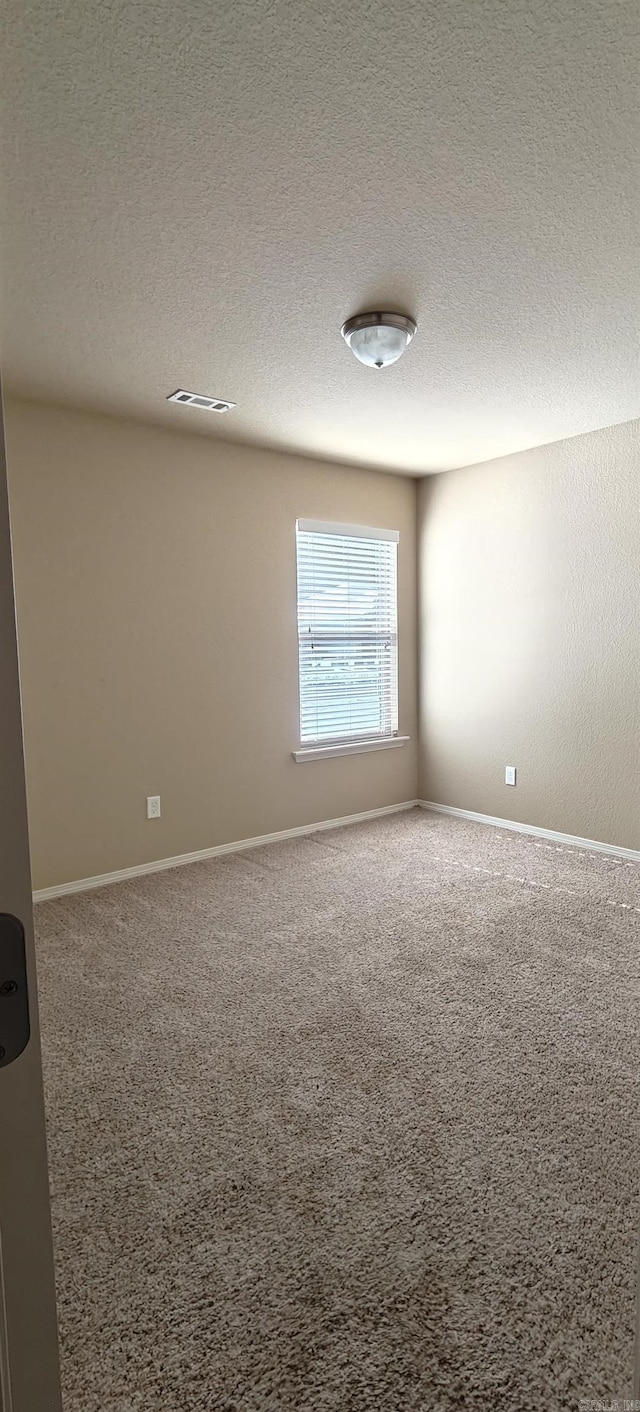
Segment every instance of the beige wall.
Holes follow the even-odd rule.
[[[419,491],[420,632],[421,685],[419,791],[422,798],[624,846],[640,847],[640,571],[639,423],[629,423],[424,481]],[[504,764],[518,767],[517,788],[504,786]]]
[[[21,402],[8,402],[6,418],[34,886],[43,887],[214,845],[412,799],[416,793],[416,652],[415,483],[405,478],[258,451],[130,422]],[[290,756],[298,741],[294,526],[297,516],[399,528],[400,731],[411,736],[411,743],[399,749],[299,765]],[[146,821],[145,802],[148,794],[161,794],[162,820]]]
[[[261,834],[420,797],[627,846],[640,846],[639,428],[631,423],[421,482],[419,492],[421,665],[419,782],[416,787],[415,484],[408,479],[250,449],[98,415],[9,401],[6,427],[15,558],[34,883],[41,887]],[[290,754],[297,742],[294,522],[299,515],[400,528],[400,727],[412,744],[396,750],[296,766]],[[145,798],[161,794],[163,819],[146,821]],[[506,763],[519,769],[516,789],[503,785]]]

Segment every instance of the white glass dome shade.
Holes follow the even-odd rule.
[[[407,316],[388,312],[374,312],[355,316],[344,324],[340,332],[358,360],[367,366],[383,368],[397,361],[402,355],[415,334],[417,326],[414,320]]]

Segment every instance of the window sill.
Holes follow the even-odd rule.
[[[303,747],[293,752],[293,756],[297,763],[303,763],[335,757],[399,747],[408,742],[411,737],[405,736],[393,736],[383,738],[355,741],[341,744]]]

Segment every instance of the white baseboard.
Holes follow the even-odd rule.
[[[178,867],[212,858],[326,830],[356,824],[417,807],[419,801],[415,799],[343,817],[292,828],[265,835],[220,845],[190,853],[167,858],[37,890],[33,894],[33,902],[40,902],[63,896],[94,889],[156,872]]]
[[[414,799],[405,802],[338,818],[301,826],[134,866],[37,890],[33,894],[34,903],[98,888],[134,878],[208,859],[326,830],[352,825],[410,809],[417,806],[425,810],[461,818],[623,858],[640,864],[640,851],[499,818],[472,811],[422,800]]]
[[[505,829],[532,835],[565,844],[623,858],[629,861],[640,862],[640,851],[595,840],[574,836],[540,827],[491,816],[473,811],[422,800],[417,802],[421,809],[449,815],[472,821]]]

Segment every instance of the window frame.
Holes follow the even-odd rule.
[[[337,522],[312,520],[300,518],[296,522],[296,616],[298,695],[298,734],[301,745],[292,752],[297,763],[402,746],[410,737],[399,734],[399,642],[397,622],[399,531]],[[395,544],[396,550],[394,569],[394,599],[395,617],[393,634],[395,677],[393,700],[395,707],[395,725],[391,732],[383,734],[365,733],[345,736],[302,738],[303,690],[303,675],[302,638],[300,628],[300,534],[320,534],[346,539],[362,539]],[[349,633],[335,633],[348,641]],[[354,632],[354,639],[364,634]]]

